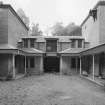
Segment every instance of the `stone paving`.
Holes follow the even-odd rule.
[[[59,75],[53,74],[43,74],[45,75],[37,76],[33,76],[27,77],[20,79],[12,81],[6,81],[0,82],[0,105],[105,105],[105,92],[104,88],[97,85],[87,80],[74,75],[70,76]]]

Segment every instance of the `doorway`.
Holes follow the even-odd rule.
[[[55,72],[59,72],[60,70],[59,71],[60,67],[60,58],[58,57],[45,57],[44,60],[44,72],[51,73]]]

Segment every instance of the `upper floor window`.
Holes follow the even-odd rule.
[[[35,39],[31,39],[30,42],[30,47],[33,48],[35,47]]]
[[[24,48],[28,48],[28,39],[23,39],[24,46],[23,44]]]
[[[23,46],[23,42],[18,42],[17,45],[18,48],[22,48]]]
[[[76,48],[76,41],[77,40],[73,39],[71,41],[71,48]]]
[[[46,43],[46,51],[49,52],[56,52],[57,50],[57,40],[47,40]]]
[[[82,39],[78,40],[78,48],[82,48],[82,40],[80,40]]]

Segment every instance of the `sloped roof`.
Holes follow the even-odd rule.
[[[0,44],[0,49],[13,49],[13,50],[17,49],[17,48],[11,45],[7,44]]]
[[[70,39],[84,39],[84,37],[82,36],[35,36],[27,35],[29,36],[25,36],[21,38],[32,38],[36,39],[36,42],[45,42],[47,38],[48,39],[58,39],[59,42],[70,42]]]
[[[59,52],[61,54],[76,54],[81,52],[85,50],[82,48],[70,48]]]
[[[22,50],[27,53],[34,54],[43,54],[44,52],[40,50],[38,50],[34,48],[23,48]]]

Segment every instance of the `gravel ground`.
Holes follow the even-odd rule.
[[[12,81],[2,82],[0,82],[0,105],[105,105],[105,92],[103,88],[97,85],[90,82],[91,81],[85,80],[83,79],[78,76],[64,76],[52,74],[46,74],[39,76],[35,76],[27,77],[20,79]]]

